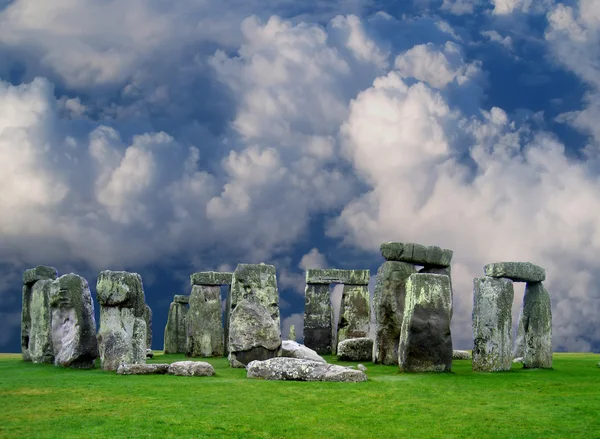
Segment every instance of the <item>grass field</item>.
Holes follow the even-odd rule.
[[[400,374],[397,367],[366,364],[369,381],[364,383],[281,382],[245,379],[245,369],[230,369],[225,358],[208,359],[216,371],[215,377],[121,376],[98,369],[81,371],[23,362],[17,354],[0,354],[0,438],[365,438],[575,438],[600,439],[600,381],[599,354],[554,354],[554,370],[524,370],[516,364],[512,371],[500,373],[472,373],[470,360],[454,361],[452,374]],[[159,353],[150,362],[171,362],[184,359],[184,355],[163,355]],[[357,363],[337,362],[334,357],[326,357],[328,362],[349,365]]]

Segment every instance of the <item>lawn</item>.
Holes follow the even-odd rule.
[[[0,354],[0,437],[25,438],[338,438],[569,438],[600,439],[600,369],[596,365],[600,359],[598,354],[554,354],[554,370],[525,370],[515,364],[512,371],[500,373],[474,373],[468,360],[454,361],[452,374],[401,374],[396,367],[366,364],[369,381],[364,383],[331,383],[266,381],[245,378],[245,369],[230,369],[225,358],[208,359],[216,371],[215,377],[137,376],[121,376],[98,369],[81,371],[23,362],[17,354]],[[171,362],[185,359],[184,355],[162,355],[159,351],[151,362]],[[326,357],[328,362],[349,365],[358,363],[337,362],[334,357]]]

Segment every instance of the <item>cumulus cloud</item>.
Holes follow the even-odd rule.
[[[303,255],[301,259],[298,267],[305,271],[311,268],[326,268],[327,264],[326,257],[316,248],[312,248],[307,254]]]

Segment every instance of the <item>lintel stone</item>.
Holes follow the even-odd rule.
[[[546,276],[543,268],[528,262],[499,262],[485,265],[484,270],[486,276],[498,278],[508,278],[515,282],[540,282],[544,281]]]
[[[193,273],[190,277],[191,282],[191,286],[197,285],[204,286],[210,286],[231,285],[232,281],[233,273],[231,272],[220,272],[209,271],[205,272],[201,272]]]
[[[184,304],[188,304],[189,302],[189,296],[187,295],[174,295],[173,302],[178,303]]]
[[[28,269],[24,271],[23,278],[23,284],[31,286],[34,283],[39,280],[53,280],[57,279],[58,275],[56,268],[48,266],[44,266],[40,265],[33,268]]]
[[[437,246],[425,246],[420,244],[395,242],[386,242],[381,245],[380,249],[383,257],[389,261],[397,261],[432,267],[445,267],[450,266],[453,254],[453,251],[449,249],[443,249]]]
[[[339,283],[349,285],[368,285],[370,277],[370,270],[352,270],[330,269],[308,269],[306,272],[306,284],[322,284]]]

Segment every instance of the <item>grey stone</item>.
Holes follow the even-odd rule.
[[[189,302],[189,296],[187,295],[175,295],[173,301],[173,302],[183,304],[188,304]]]
[[[541,282],[545,280],[545,271],[543,268],[528,262],[498,262],[485,265],[484,270],[486,276],[498,278],[508,278],[515,282]]]
[[[279,296],[276,277],[276,271],[274,265],[258,264],[239,264],[234,271],[230,294],[228,296],[227,318],[228,330],[228,359],[232,367],[243,367],[253,360],[263,360],[277,356],[281,349],[281,337],[279,303]]]
[[[152,311],[149,305],[145,303],[144,321],[145,319],[146,327],[146,347],[147,349],[151,349],[152,345]]]
[[[296,339],[296,334],[295,327],[294,325],[290,325],[288,337],[288,340],[295,341]]]
[[[600,369],[600,361],[598,364],[597,362],[597,367],[599,367]]]
[[[116,271],[104,270],[98,275],[96,291],[98,301],[101,306],[115,306],[124,307],[132,309],[134,315],[143,319],[145,311],[145,298],[143,290],[142,280],[140,274],[121,271]]]
[[[161,374],[167,374],[170,364],[165,364],[156,363],[154,364],[121,364],[117,369],[116,373],[122,375],[138,375]]]
[[[283,340],[282,343],[282,349],[281,356],[283,357],[304,359],[326,363],[326,360],[321,357],[317,352],[309,348],[304,345],[291,340]]]
[[[444,267],[434,267],[426,266],[421,269],[417,272],[422,273],[437,274],[444,275],[448,276],[450,280],[450,289],[452,301],[453,301],[453,290],[452,283],[451,268],[450,266]],[[453,308],[451,311],[451,318],[453,313],[453,312]]]
[[[53,281],[48,279],[44,279],[35,282],[32,287],[30,305],[30,313],[31,323],[29,337],[28,350],[30,358],[33,363],[54,363],[54,351],[52,343],[52,321],[49,296],[50,294],[50,287]]]
[[[406,285],[406,299],[402,327],[399,344],[399,368],[405,372],[436,372],[451,371],[453,351],[450,326],[451,316],[451,303],[450,282],[448,276],[433,274],[415,273],[410,276]]]
[[[164,333],[164,354],[182,353],[186,353],[187,349],[187,327],[186,318],[188,311],[188,309],[184,303],[174,301],[170,304],[167,322]]]
[[[375,325],[375,335],[372,362],[388,365],[398,365],[398,346],[402,324],[406,292],[406,282],[411,274],[416,272],[414,265],[404,262],[386,261],[379,268],[377,273],[373,299],[374,303]]]
[[[95,360],[99,355],[96,333],[96,323],[94,313],[94,307],[88,283],[85,278],[72,273],[61,276],[50,284],[49,297],[51,311],[52,329],[52,341],[55,364],[64,367],[87,369],[95,367]]]
[[[366,337],[362,337],[360,338],[347,339],[340,342],[337,347],[337,359],[344,361],[367,361],[371,360],[373,351],[373,340]]]
[[[53,267],[40,265],[30,269],[25,270],[23,276],[23,284],[26,285],[31,286],[36,282],[40,280],[55,280],[58,276],[58,271]]]
[[[328,284],[335,283],[355,285],[368,285],[370,278],[370,274],[369,270],[353,270],[331,269],[308,269],[306,272],[306,284]]]
[[[209,286],[193,285],[190,297],[189,306],[189,310],[186,316],[187,336],[187,355],[193,357],[202,357],[223,356],[224,351],[223,340],[223,330],[220,291],[220,286]]]
[[[524,328],[524,341],[523,368],[552,368],[552,317],[551,302],[549,294],[541,282],[526,283],[525,292],[521,309],[519,325]]]
[[[260,378],[268,380],[316,381],[359,382],[367,381],[367,376],[361,371],[337,365],[333,365],[315,361],[292,358],[279,357],[270,359],[263,361],[253,361],[247,365],[247,378]]]
[[[177,362],[171,363],[168,369],[168,374],[172,375],[181,376],[213,376],[215,373],[214,369],[212,365],[206,362],[200,361],[181,361]]]
[[[472,367],[474,371],[485,371],[489,372],[510,370],[512,362],[512,319],[511,312],[514,295],[513,283],[510,279],[486,277],[473,279],[474,287],[472,321],[472,326],[474,342]]]
[[[316,351],[318,354],[331,354],[334,349],[333,340],[333,310],[330,298],[329,284],[306,284],[305,291],[304,326],[304,345]]]
[[[358,364],[357,367],[357,369],[363,372],[366,372],[368,370],[367,367],[362,364]]]
[[[230,285],[232,282],[233,273],[229,272],[198,272],[194,273],[190,276],[191,286],[197,285],[202,286],[213,286]]]
[[[431,267],[445,267],[450,266],[453,254],[453,251],[449,249],[443,249],[437,246],[425,246],[420,244],[395,242],[388,242],[382,244],[380,248],[382,256],[389,261],[397,261],[411,263]]]
[[[338,325],[337,338],[337,343],[345,340],[351,338],[367,337],[369,334],[370,312],[369,293],[367,285],[344,285],[342,295]]]
[[[453,357],[452,355],[453,360],[471,360],[472,356],[471,352],[463,350],[453,350]]]

